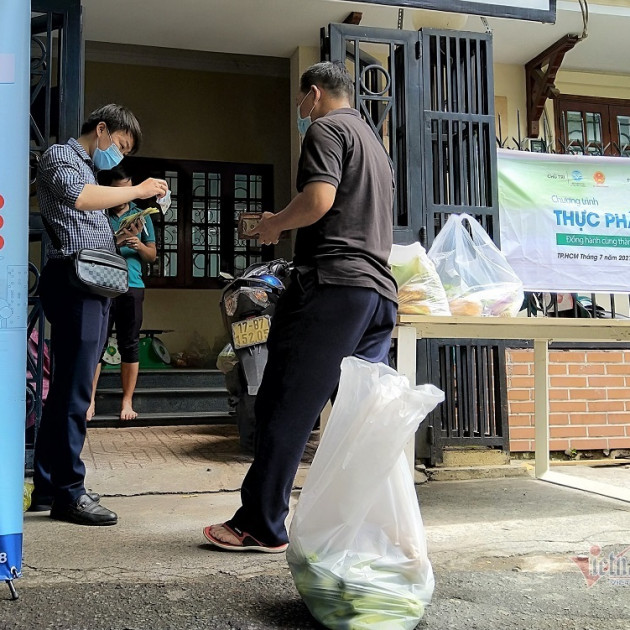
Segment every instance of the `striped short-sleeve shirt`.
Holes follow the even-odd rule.
[[[61,242],[61,249],[56,249],[47,234],[48,244],[47,250],[49,258],[56,259],[69,255],[83,248],[100,248],[115,252],[116,248],[113,233],[105,210],[85,211],[75,209],[76,201],[86,184],[97,185],[94,162],[78,141],[72,138],[65,144],[54,144],[43,155],[38,166],[37,181],[37,192],[41,213]]]

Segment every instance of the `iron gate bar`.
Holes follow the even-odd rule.
[[[476,217],[493,238],[498,241],[498,196],[496,192],[496,151],[491,130],[494,123],[490,35],[426,29],[416,32],[333,24],[329,26],[329,58],[352,63],[356,88],[355,105],[382,142],[388,132],[390,156],[395,167],[398,189],[393,221],[395,242],[407,243],[419,240],[428,248],[450,214],[466,212]],[[508,449],[506,388],[500,387],[506,365],[497,358],[504,347],[490,341],[483,343],[424,340],[419,347],[416,375],[445,389],[446,404],[429,418],[434,430],[425,430],[434,442],[426,456],[434,463],[442,460],[442,448],[449,445],[476,444]],[[387,45],[389,59],[382,62],[383,71],[374,69],[374,56],[364,50],[372,44]]]

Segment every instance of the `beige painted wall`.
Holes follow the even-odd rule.
[[[573,95],[592,96],[602,98],[609,98],[630,99],[630,74],[624,75],[604,73],[594,73],[567,71],[561,69],[556,78],[556,87],[564,94]]]
[[[97,62],[86,62],[85,77],[85,115],[100,105],[109,102],[123,102],[136,114],[142,125],[145,140],[138,155],[152,157],[274,164],[274,196],[276,208],[282,208],[290,199],[292,190],[290,121],[292,102],[289,77],[260,76]],[[175,330],[161,338],[172,353],[186,350],[199,334],[217,354],[226,340],[218,306],[220,291],[213,290],[147,289],[145,299],[144,327]]]
[[[494,64],[495,100],[495,115],[501,113],[501,133],[502,139],[509,138],[511,144],[512,138],[518,138],[518,120],[520,116],[521,137],[526,134],[526,106],[525,83],[525,72],[523,66],[502,64]],[[499,135],[498,128],[498,115],[497,118],[497,136]]]

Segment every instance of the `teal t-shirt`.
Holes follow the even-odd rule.
[[[120,249],[120,253],[126,260],[128,268],[129,277],[128,281],[129,287],[138,288],[144,288],[144,283],[142,279],[142,269],[143,263],[138,253],[134,250],[123,245]],[[138,235],[143,244],[155,243],[155,233],[153,224],[150,216],[145,216],[145,227]],[[124,218],[140,210],[133,202],[130,202],[128,211],[119,216],[111,215],[109,217],[110,223],[114,231],[118,230],[121,222]]]

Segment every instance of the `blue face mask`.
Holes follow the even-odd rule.
[[[111,135],[108,130],[108,133],[111,143],[109,147],[105,150],[101,150],[97,145],[92,158],[95,165],[98,170],[109,170],[116,167],[121,162],[124,157],[117,145],[112,140]]]
[[[300,103],[297,107],[297,125],[298,131],[301,136],[304,136],[307,130],[312,123],[311,114],[314,109],[315,103],[306,117],[301,117],[301,107],[304,101],[305,101],[309,94],[307,94]]]

